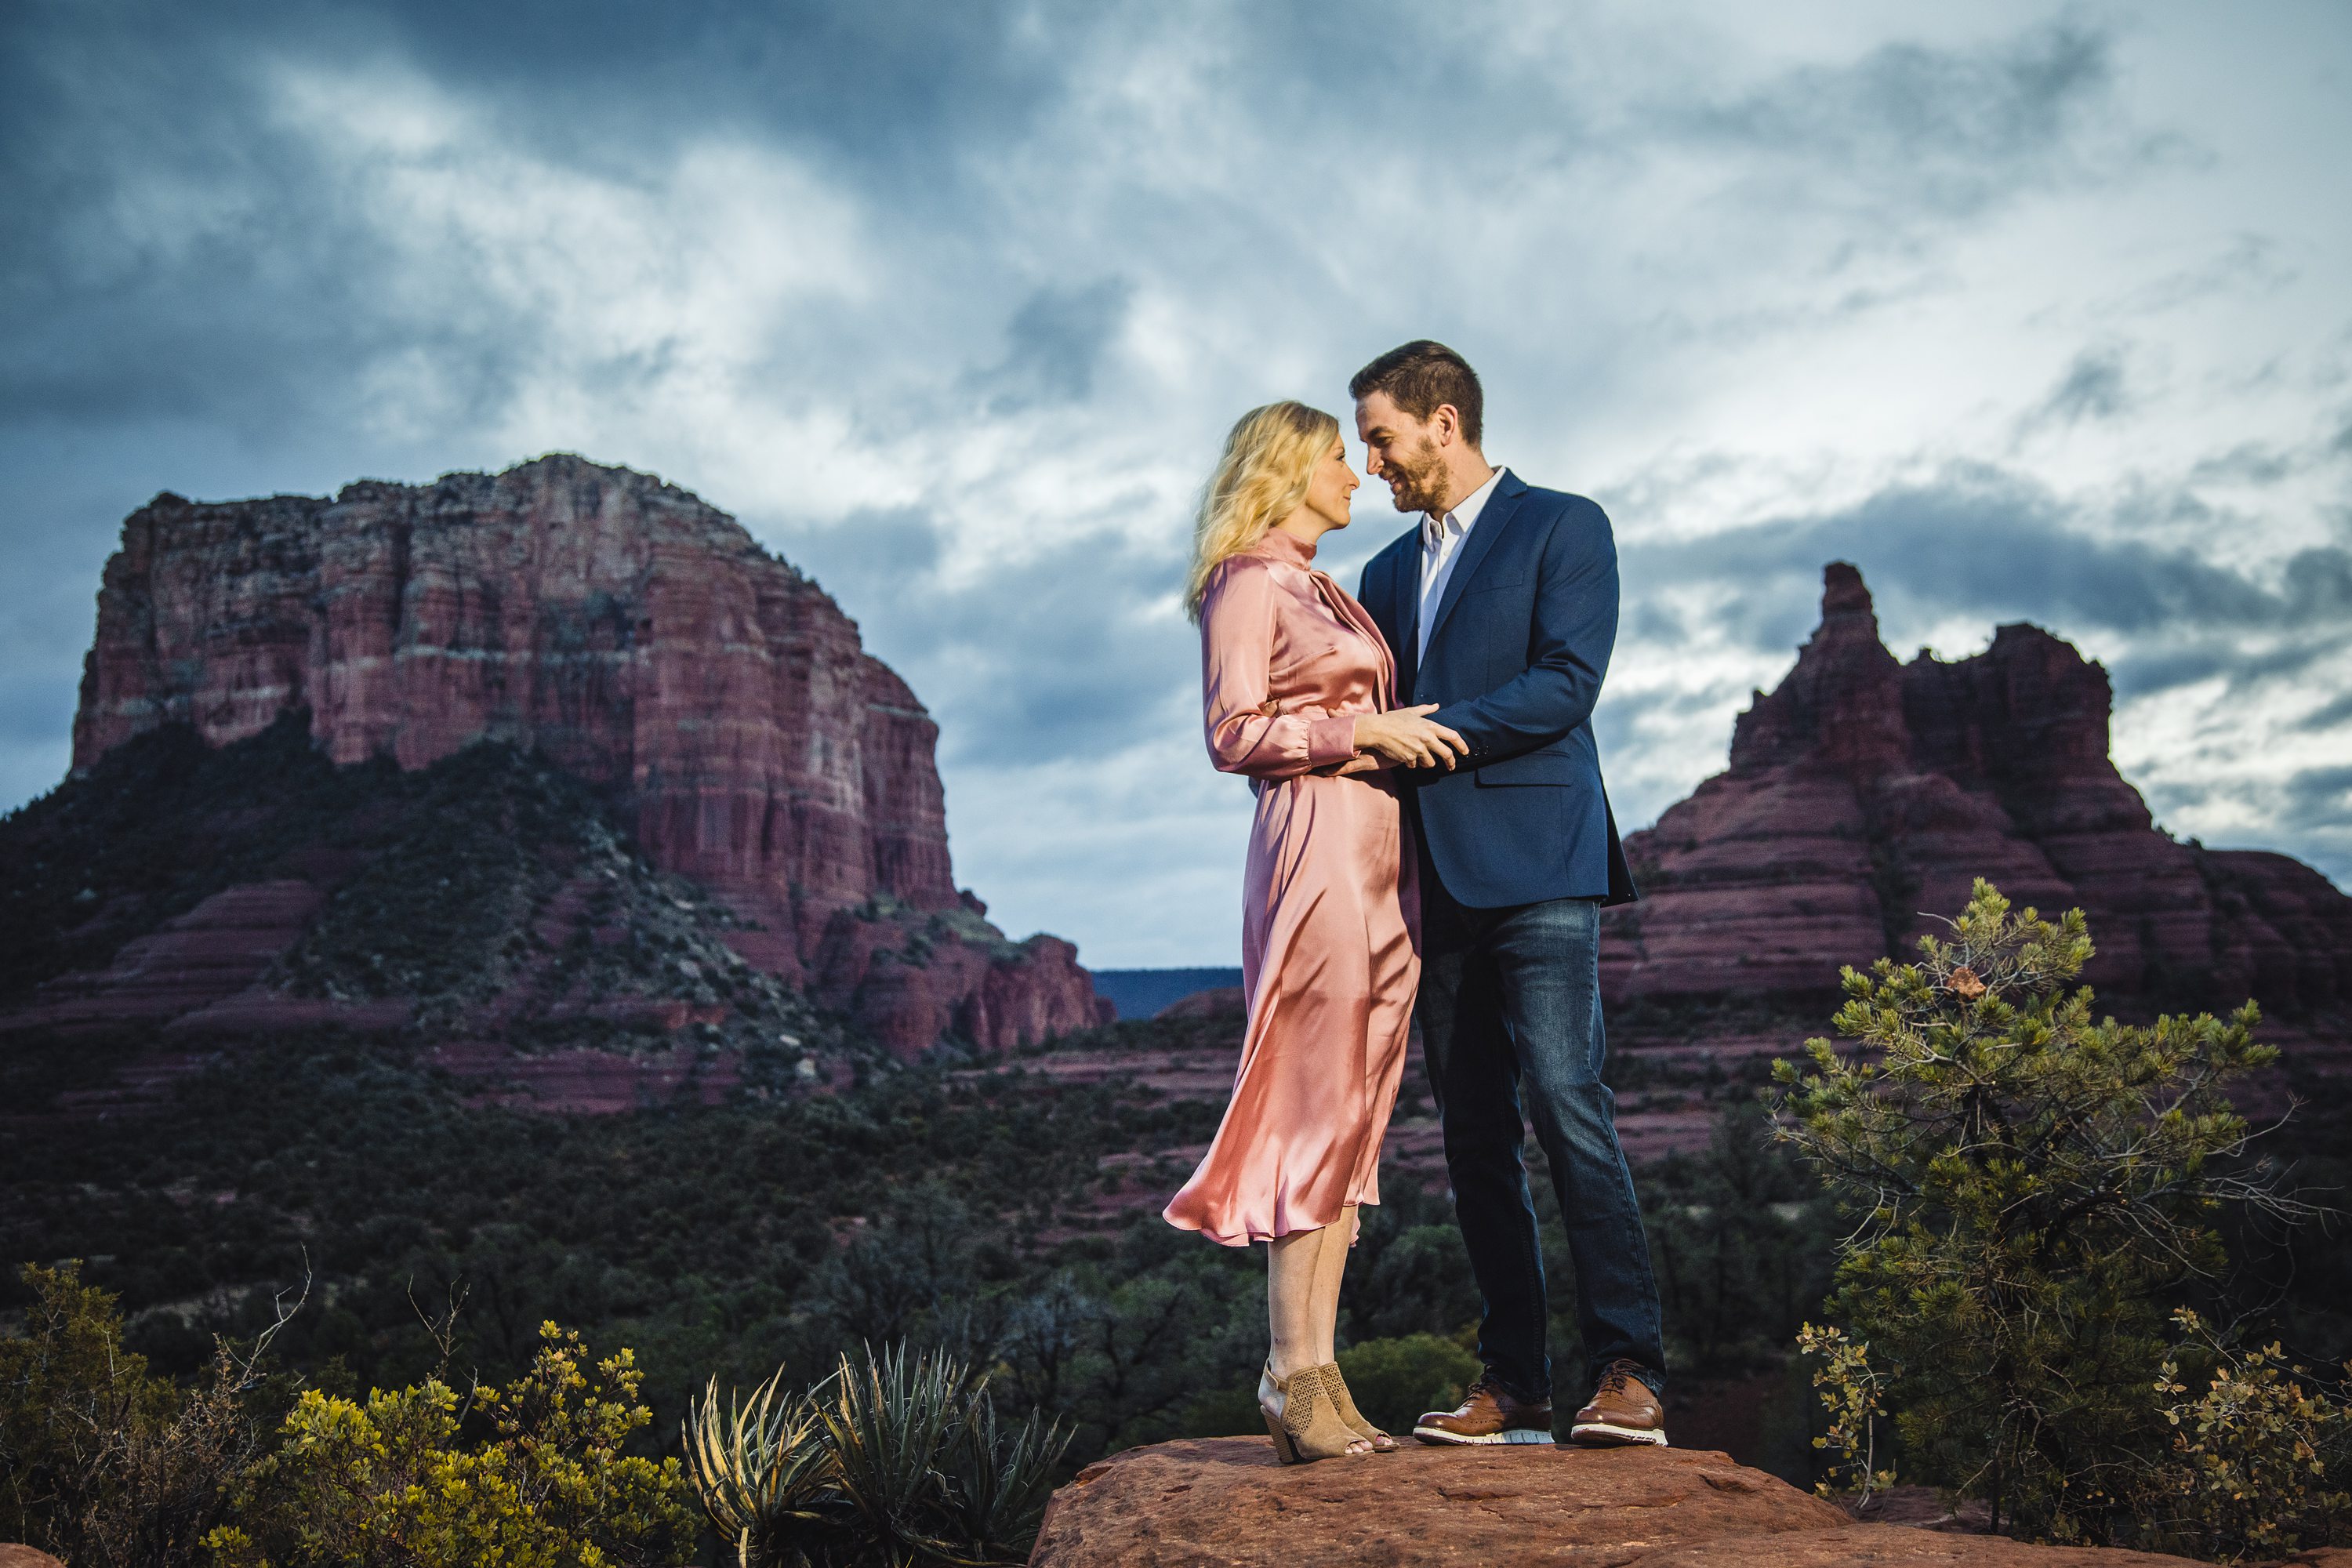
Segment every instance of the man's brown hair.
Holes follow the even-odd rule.
[[[1452,405],[1459,414],[1464,439],[1473,448],[1481,447],[1483,429],[1483,395],[1478,377],[1462,356],[1442,343],[1425,339],[1401,345],[1375,358],[1354,375],[1349,384],[1350,397],[1360,400],[1373,391],[1384,393],[1402,410],[1419,420],[1427,420],[1441,405]]]

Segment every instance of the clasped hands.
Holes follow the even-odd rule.
[[[1356,717],[1352,737],[1359,754],[1338,770],[1340,774],[1371,771],[1383,766],[1454,769],[1458,757],[1466,756],[1469,747],[1457,732],[1425,717],[1441,705],[1431,703]]]

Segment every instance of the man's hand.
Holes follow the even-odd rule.
[[[1431,703],[1356,718],[1352,738],[1358,752],[1376,755],[1397,766],[1455,768],[1458,756],[1467,755],[1467,744],[1458,733],[1424,717],[1441,705]]]

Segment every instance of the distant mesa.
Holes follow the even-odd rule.
[[[1118,1019],[1149,1019],[1202,993],[1238,988],[1242,977],[1240,968],[1211,966],[1109,970],[1095,969],[1093,978],[1097,995],[1112,1005]]]
[[[1727,767],[1626,844],[1644,900],[1610,912],[1602,953],[1604,992],[1612,1001],[1818,996],[1833,987],[1840,967],[1909,952],[1916,936],[1965,905],[1973,878],[1990,878],[2017,904],[2085,910],[2099,954],[2085,977],[2107,1004],[2210,1007],[2252,996],[2275,1012],[2337,1015],[2352,1004],[2352,900],[2318,872],[2284,854],[2209,850],[2168,837],[2109,759],[2110,686],[2105,670],[2062,640],[2029,624],[2000,626],[1987,651],[1952,663],[1927,654],[1900,664],[1881,643],[1872,597],[1853,565],[1827,566],[1821,620],[1787,678],[1738,718]]]
[[[1045,935],[1010,942],[952,879],[932,720],[904,681],[862,648],[857,628],[831,598],[720,511],[654,477],[554,454],[495,475],[456,473],[422,486],[362,481],[328,499],[291,496],[213,504],[164,494],[130,517],[105,574],[74,731],[74,773],[84,777],[129,740],[168,726],[186,726],[209,748],[251,740],[298,714],[316,752],[332,763],[426,769],[486,739],[537,754],[614,803],[651,866],[708,888],[730,912],[725,943],[752,967],[852,1017],[894,1050],[911,1055],[947,1037],[995,1051],[1108,1016],[1070,943]],[[321,868],[212,902],[127,958],[150,994],[175,984],[160,958],[184,950],[195,970],[251,983],[352,868]],[[88,1016],[110,990],[101,971],[67,984]]]
[[[1243,986],[1234,985],[1193,993],[1169,1005],[1154,1016],[1162,1018],[1244,1018],[1247,1011],[1247,994]]]

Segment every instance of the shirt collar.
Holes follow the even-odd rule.
[[[1496,467],[1484,483],[1441,517],[1423,516],[1423,535],[1425,547],[1437,548],[1444,532],[1451,532],[1458,538],[1466,535],[1477,520],[1507,468]]]

